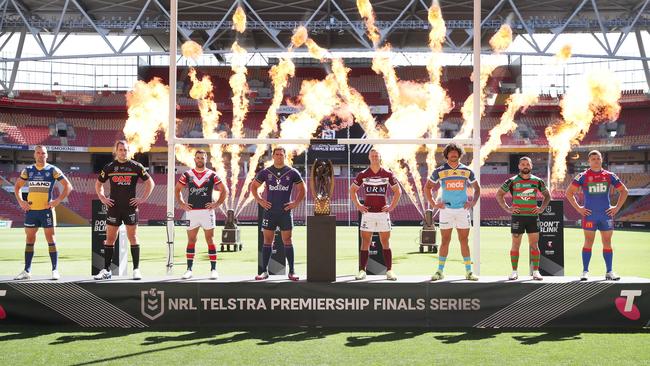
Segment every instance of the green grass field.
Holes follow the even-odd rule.
[[[650,277],[650,232],[618,231],[614,236],[614,269],[622,276]],[[393,249],[394,269],[398,275],[431,275],[437,264],[437,254],[419,253],[417,241],[419,228],[414,227],[394,227],[390,244]],[[59,252],[59,268],[62,276],[90,276],[90,228],[57,228],[57,244]],[[508,228],[485,227],[481,229],[481,275],[506,275],[510,272],[510,236]],[[257,268],[257,235],[255,227],[242,227],[242,240],[245,248],[240,252],[218,253],[218,267],[221,275],[255,275]],[[144,276],[165,276],[166,250],[166,233],[163,227],[140,227],[139,232],[142,260],[141,268]],[[7,229],[0,232],[0,275],[14,275],[22,270],[24,259],[24,234],[22,229]],[[337,273],[341,275],[357,273],[357,229],[352,227],[338,227],[337,232]],[[582,269],[580,255],[582,244],[582,231],[578,229],[565,229],[565,275],[578,276]],[[32,272],[36,275],[49,275],[50,262],[44,238],[41,233],[37,238]],[[176,231],[175,262],[175,275],[181,276],[185,268],[185,257],[186,233],[180,226]],[[296,253],[297,273],[305,274],[305,227],[297,227],[294,233],[294,243]],[[208,276],[209,268],[206,242],[201,236],[197,248],[195,271],[198,276]],[[459,275],[464,273],[458,242],[452,242],[446,272]],[[594,247],[591,270],[594,275],[604,275],[604,263],[600,254],[601,245],[598,239]],[[529,260],[524,251],[526,246],[522,243],[522,264]]]
[[[227,330],[168,332],[83,331],[50,328],[4,329],[0,325],[0,365],[77,365],[104,364],[273,365],[382,365],[481,364],[518,365],[534,363],[574,365],[650,364],[650,332],[564,330],[521,332],[474,330],[434,332],[420,329],[387,329],[383,330],[302,328],[298,329],[231,329]],[[650,233],[632,232],[617,232],[614,237],[615,268],[620,275],[650,277]],[[57,240],[60,254],[60,269],[63,276],[90,276],[90,228],[58,228]],[[437,255],[418,253],[417,228],[398,227],[393,231],[394,267],[398,275],[431,275]],[[481,262],[483,275],[507,275],[509,271],[509,234],[507,228],[482,228]],[[221,275],[253,275],[256,270],[256,233],[254,228],[246,226],[243,230],[244,251],[236,253],[219,253],[219,270]],[[142,268],[144,276],[164,276],[166,253],[164,228],[142,227],[140,233],[143,259]],[[14,275],[22,269],[24,238],[21,229],[0,230],[0,275]],[[337,273],[350,274],[355,273],[357,257],[356,229],[341,227],[337,233]],[[567,275],[578,275],[580,271],[581,230],[567,229],[565,233],[565,259]],[[33,272],[37,275],[49,274],[49,259],[44,242],[39,235]],[[305,273],[305,230],[299,226],[294,235],[299,273]],[[181,276],[184,267],[185,232],[179,228],[177,235],[175,275]],[[463,269],[457,244],[453,244],[446,273],[462,275]],[[201,240],[195,272],[200,276],[208,276],[208,265],[205,244]],[[592,262],[592,274],[599,275],[604,272],[604,264],[599,254],[601,242],[597,241]]]

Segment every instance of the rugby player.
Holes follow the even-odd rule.
[[[620,278],[613,270],[613,259],[612,238],[614,226],[614,218],[620,210],[628,197],[628,192],[627,188],[614,173],[603,169],[602,164],[602,156],[599,151],[595,150],[588,153],[588,162],[590,167],[575,177],[566,192],[566,196],[572,207],[582,215],[582,226],[585,239],[582,251],[583,272],[580,279],[586,281],[589,276],[589,266],[593,244],[596,236],[596,231],[600,230],[603,247],[603,255],[606,266],[605,280],[619,280]],[[610,191],[612,186],[619,194],[616,206],[610,206]],[[575,195],[580,188],[584,196],[584,204],[582,207],[577,201]]]
[[[53,209],[57,206],[69,195],[73,188],[70,182],[56,166],[47,163],[48,153],[45,146],[36,145],[34,151],[35,164],[23,169],[14,187],[14,192],[18,203],[25,213],[25,219],[24,224],[26,237],[25,262],[24,270],[14,278],[18,280],[31,279],[31,267],[38,228],[42,227],[48,244],[48,248],[52,266],[51,280],[58,280],[60,276],[58,269],[58,254],[55,239],[55,214]],[[57,181],[62,184],[63,190],[56,199],[52,199],[53,189]],[[28,187],[27,201],[23,200],[21,193],[21,189],[26,183]]]
[[[508,280],[518,280],[518,271],[519,251],[523,234],[527,233],[530,250],[530,258],[532,265],[532,277],[535,281],[544,279],[539,272],[540,252],[538,245],[539,235],[539,214],[544,211],[550,202],[551,197],[543,180],[532,174],[532,160],[525,156],[520,158],[518,164],[519,174],[506,180],[497,192],[496,199],[500,207],[511,214],[511,223],[512,245],[510,251],[512,270]],[[505,201],[505,195],[509,192],[512,197],[512,206],[508,206]],[[541,206],[537,207],[537,196],[539,192],[544,196]]]
[[[366,269],[369,257],[369,249],[374,231],[378,233],[383,249],[382,253],[387,270],[386,278],[393,281],[398,279],[392,268],[392,252],[390,248],[390,242],[391,222],[389,213],[395,209],[401,196],[401,189],[392,172],[383,168],[381,164],[381,155],[374,147],[369,153],[370,166],[357,175],[350,188],[350,196],[353,203],[362,214],[360,225],[361,238],[362,242],[359,259],[359,271],[355,279],[361,280],[366,278]],[[365,193],[364,205],[360,203],[357,193],[361,187]],[[393,193],[390,205],[386,205],[386,196],[389,186]]]
[[[272,151],[273,164],[257,173],[250,189],[252,195],[256,201],[264,210],[262,225],[263,231],[263,250],[262,254],[264,271],[255,277],[256,280],[263,280],[268,278],[268,264],[270,260],[276,228],[280,228],[282,240],[284,244],[285,253],[289,268],[288,278],[294,282],[300,278],[295,274],[294,261],[294,249],[292,243],[293,216],[291,210],[297,207],[304,198],[306,190],[306,186],[298,170],[285,164],[286,150],[282,147],[275,147]],[[265,198],[261,197],[258,190],[265,183]],[[296,197],[291,201],[291,197],[294,186],[296,187]]]
[[[112,278],[110,267],[114,252],[114,245],[120,224],[124,223],[126,227],[127,237],[130,243],[131,254],[133,263],[133,279],[138,280],[142,278],[139,267],[140,249],[137,238],[138,206],[146,201],[152,192],[155,185],[153,180],[141,164],[128,158],[128,143],[123,140],[117,140],[114,145],[113,152],[115,159],[103,167],[95,184],[96,193],[101,202],[108,207],[106,226],[106,240],[104,248],[104,255],[105,267],[93,278],[97,280]],[[145,182],[145,187],[142,197],[136,197],[136,186],[139,178]],[[104,194],[104,184],[108,180],[110,185],[110,198]]]
[[[439,208],[439,224],[441,235],[441,245],[439,249],[439,267],[432,277],[432,281],[444,279],[443,273],[448,253],[452,230],[456,228],[458,235],[466,273],[465,279],[477,282],[478,278],[472,273],[472,264],[468,240],[471,224],[470,211],[478,201],[480,194],[480,186],[472,170],[459,161],[464,153],[463,147],[455,143],[449,143],[442,152],[447,162],[435,169],[425,185],[425,196],[431,207]],[[440,199],[436,201],[433,197],[433,191],[437,191],[439,187],[442,191]],[[470,184],[473,189],[473,199],[469,201],[467,191]]]
[[[227,199],[228,191],[226,186],[213,170],[206,168],[207,152],[203,150],[196,150],[194,159],[195,168],[188,170],[181,175],[175,187],[175,196],[180,208],[186,211],[186,218],[191,222],[187,229],[188,241],[186,250],[187,270],[181,279],[192,279],[192,271],[198,232],[202,227],[208,248],[208,254],[211,267],[210,274],[210,279],[218,279],[218,273],[216,267],[217,256],[216,247],[213,240],[216,217],[215,210]],[[186,203],[181,193],[184,187],[188,187],[188,199]],[[213,200],[213,190],[220,192],[217,201]]]

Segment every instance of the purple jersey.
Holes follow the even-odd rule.
[[[284,209],[285,204],[291,201],[291,195],[294,184],[304,182],[300,174],[296,169],[286,166],[279,169],[273,166],[270,166],[257,173],[255,180],[259,183],[266,183],[266,200],[270,202],[272,206],[269,210],[271,212],[280,213],[285,212]]]
[[[584,207],[592,211],[591,217],[607,217],[606,211],[610,206],[610,187],[618,188],[622,184],[619,178],[613,173],[606,170],[595,171],[588,169],[583,172],[574,178],[572,185],[576,187],[581,187],[584,195]]]

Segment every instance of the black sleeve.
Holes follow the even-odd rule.
[[[141,164],[139,163],[135,163],[136,165],[136,170],[138,174],[139,177],[144,181],[148,180],[150,177],[150,176],[147,172],[145,167]]]

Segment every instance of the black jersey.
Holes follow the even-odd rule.
[[[129,201],[136,196],[136,186],[138,178],[145,181],[151,178],[142,164],[132,160],[128,160],[122,163],[116,160],[114,160],[103,167],[99,175],[98,180],[103,183],[110,180],[110,198],[114,200],[114,206],[122,208],[130,207]]]
[[[188,187],[189,191],[188,198],[188,202],[192,207],[193,210],[201,209],[205,209],[207,204],[213,201],[212,197],[212,193],[215,188],[222,183],[220,179],[215,172],[209,169],[206,169],[201,172],[191,169],[182,174],[178,182],[183,185]]]

